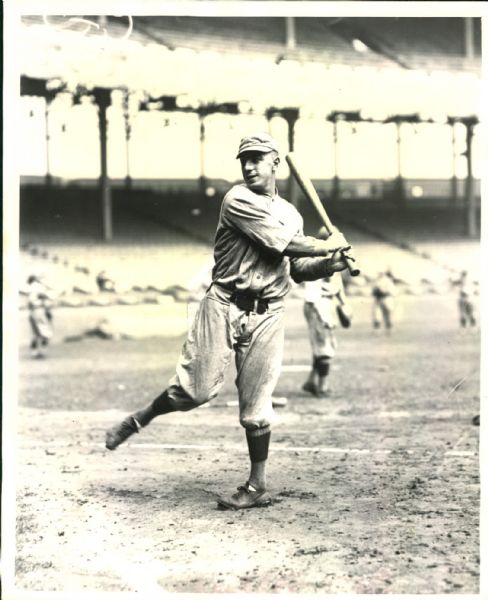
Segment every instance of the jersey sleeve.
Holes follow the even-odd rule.
[[[312,281],[323,278],[326,274],[327,264],[329,259],[325,257],[292,257],[290,260],[290,273],[293,280],[297,283],[308,281]]]
[[[270,210],[268,197],[260,196],[241,186],[235,186],[224,198],[222,210],[222,220],[245,235],[258,245],[274,253],[281,254],[295,235],[303,230],[303,220],[297,211],[290,206],[291,210],[287,211],[281,210]]]

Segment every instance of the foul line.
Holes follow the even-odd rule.
[[[412,455],[419,452],[423,453],[425,449],[414,450],[408,449],[372,449],[325,447],[318,446],[308,447],[289,446],[285,447],[274,446],[271,452],[316,452],[334,454],[332,453],[361,454],[381,454],[385,455],[392,454],[405,454]],[[245,451],[244,446],[213,445],[179,444],[143,443],[133,443],[125,445],[132,449],[185,450],[202,450],[229,449],[239,451]],[[44,447],[45,448],[75,448],[79,447],[100,448],[106,449],[104,443],[90,442],[83,442],[75,444],[71,442],[58,442],[54,441],[38,444],[20,444],[19,448],[24,449]],[[443,453],[445,457],[470,457],[479,455],[474,451],[468,451],[448,450]]]

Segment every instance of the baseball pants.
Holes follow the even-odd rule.
[[[224,380],[225,372],[234,354],[237,373],[235,382],[238,390],[240,423],[246,430],[251,431],[269,427],[273,419],[272,394],[279,378],[282,363],[284,339],[283,310],[284,304],[283,299],[273,302],[265,313],[259,314],[239,309],[234,303],[226,301],[213,285],[201,302],[194,319],[176,367],[176,373],[169,383],[168,394],[171,402],[176,410],[190,410],[214,399],[218,394]]]
[[[324,323],[313,303],[307,302],[304,305],[304,315],[307,323],[312,351],[314,357],[325,357],[332,358],[336,355],[337,341],[334,333],[333,328]]]
[[[375,298],[373,304],[373,323],[379,323],[383,322],[386,328],[391,328],[392,324],[392,315],[394,306],[394,302],[392,297],[388,297],[380,299]]]

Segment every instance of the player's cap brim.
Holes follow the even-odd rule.
[[[276,150],[275,149],[267,145],[253,144],[255,145],[250,145],[239,150],[238,154],[236,155],[236,159],[240,157],[243,154],[247,152],[255,152],[268,153],[274,150]]]

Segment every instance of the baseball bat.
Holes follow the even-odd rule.
[[[298,166],[294,153],[290,152],[286,157],[286,160],[289,166],[291,172],[298,183],[307,199],[311,202],[328,233],[331,234],[333,230],[333,225],[311,181]],[[360,270],[346,255],[342,255],[345,261],[349,272],[352,276],[356,276],[360,274]]]

